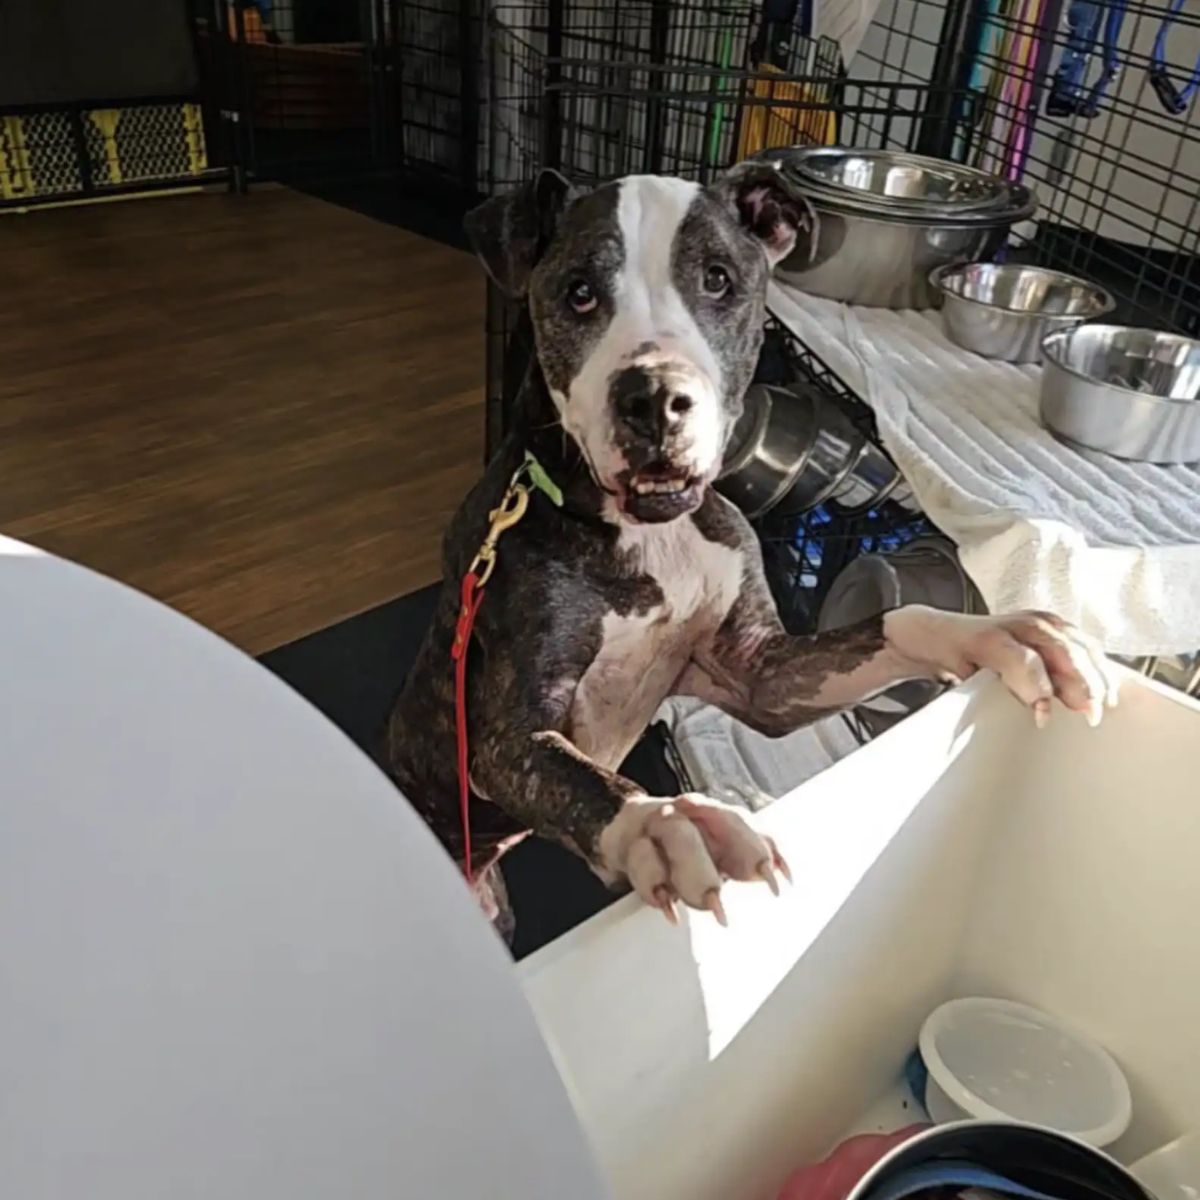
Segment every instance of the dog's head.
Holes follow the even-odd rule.
[[[488,201],[468,215],[467,232],[494,279],[511,296],[528,298],[540,363],[563,426],[576,440],[596,480],[621,516],[644,522],[665,522],[695,509],[715,476],[755,366],[762,336],[765,293],[770,266],[792,251],[799,237],[815,237],[816,214],[788,190],[774,166],[747,162],[708,187],[674,178],[635,175],[581,194],[557,173],[547,171],[518,191]]]

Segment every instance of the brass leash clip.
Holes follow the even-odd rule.
[[[490,523],[488,534],[469,568],[469,573],[476,576],[475,588],[481,588],[488,582],[495,566],[497,545],[502,534],[517,524],[524,517],[529,501],[529,492],[525,485],[514,480],[507,489],[498,507],[492,510],[489,516]]]

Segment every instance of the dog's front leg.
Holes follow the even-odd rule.
[[[599,876],[611,885],[626,880],[642,899],[675,920],[675,900],[712,912],[724,923],[720,891],[724,879],[762,880],[775,888],[775,870],[787,875],[788,867],[772,841],[756,832],[738,810],[695,794],[666,799],[649,796],[633,782],[591,761],[559,731],[541,730],[515,738],[487,739],[472,759],[472,778],[477,790],[492,798],[511,815],[542,836],[559,841],[586,859]]]
[[[755,578],[747,586],[714,636],[698,649],[677,690],[706,699],[769,736],[780,736],[829,713],[846,709],[903,681],[914,679],[964,680],[980,669],[991,669],[1033,712],[1040,725],[1048,718],[1052,697],[1098,724],[1103,707],[1116,701],[1115,679],[1102,651],[1083,634],[1051,614],[1028,612],[998,617],[968,616],[917,606],[904,607],[839,630],[798,638],[785,633],[763,581]]]

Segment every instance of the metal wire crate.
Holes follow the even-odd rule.
[[[697,3],[667,6],[648,0],[643,4],[499,6],[490,20],[488,186],[495,189],[525,181],[541,165],[553,165],[583,183],[643,170],[706,180],[760,144],[827,143],[925,153],[978,165],[1033,187],[1041,203],[1037,220],[1013,232],[1010,256],[1093,278],[1115,294],[1115,320],[1200,335],[1200,117],[1195,94],[1179,86],[1200,59],[1200,13],[1155,0],[1097,6],[1125,13],[1122,37],[1113,54],[1098,51],[1079,81],[1072,73],[1080,48],[1077,6],[1062,0],[881,0],[874,22],[856,47],[792,38],[785,57],[765,65],[755,13],[734,3],[717,10]],[[853,555],[923,531],[910,514],[889,507],[856,523],[828,523],[820,513],[761,532],[785,617],[793,627],[806,628],[833,576]],[[488,432],[491,446],[507,427],[507,412],[531,354],[532,338],[520,311],[493,293],[489,303]],[[796,367],[866,423],[866,407],[805,346],[791,346]],[[1164,107],[1163,73],[1175,81],[1175,111]],[[1108,90],[1095,84],[1111,73]]]
[[[1040,199],[1038,223],[1020,257],[1095,279],[1118,299],[1117,320],[1172,329],[1196,336],[1200,331],[1200,119],[1195,94],[1169,112],[1160,94],[1163,76],[1173,81],[1177,99],[1200,62],[1200,9],[1159,0],[1078,6],[1063,0],[884,0],[849,70],[866,91],[904,81],[929,86],[931,100],[918,119],[900,123],[867,144],[906,147],[967,162],[1027,183]],[[1090,48],[1079,27],[1081,8],[1120,25],[1109,53],[1101,27]]]

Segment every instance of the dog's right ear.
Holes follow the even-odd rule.
[[[556,171],[547,169],[539,172],[537,178],[516,190],[491,198],[466,214],[464,223],[466,232],[473,248],[494,280],[510,297],[519,298],[525,296],[532,271],[552,236],[559,216],[574,193],[569,181]]]

